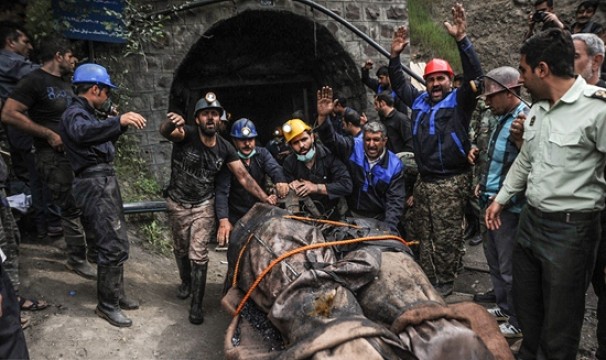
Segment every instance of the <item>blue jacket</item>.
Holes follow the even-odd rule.
[[[397,233],[397,226],[405,206],[405,191],[404,168],[400,160],[395,154],[388,150],[380,162],[371,169],[364,153],[364,141],[362,136],[354,138],[343,136],[335,132],[330,122],[326,121],[317,129],[323,143],[341,159],[347,166],[353,181],[353,193],[347,198],[349,209],[365,217],[378,219],[387,223],[390,229]]]
[[[114,143],[118,138],[122,134],[128,129],[120,125],[120,117],[118,116],[100,120],[95,116],[94,111],[85,98],[77,97],[68,108],[64,112],[59,126],[59,130],[67,156],[72,168],[76,175],[86,168],[95,165],[103,163],[111,163],[115,156],[115,150]]]
[[[416,160],[422,180],[427,181],[433,181],[461,174],[469,171],[470,165],[467,160],[467,154],[470,149],[468,134],[469,123],[476,104],[476,95],[471,89],[469,82],[483,74],[480,62],[470,41],[467,37],[457,43],[461,58],[464,74],[464,81],[461,87],[450,92],[446,97],[436,104],[431,103],[428,91],[418,91],[405,76],[401,66],[399,57],[390,59],[389,72],[392,86],[398,95],[412,110],[412,123],[413,145]]]

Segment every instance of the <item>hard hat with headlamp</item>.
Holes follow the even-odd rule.
[[[300,119],[291,119],[286,122],[282,127],[283,135],[287,144],[294,138],[306,131],[310,131],[311,127]]]
[[[217,99],[216,95],[212,92],[208,92],[204,97],[198,100],[195,106],[194,117],[199,111],[209,109],[216,109],[221,115],[224,111],[221,105]]]
[[[257,137],[258,135],[256,128],[253,122],[247,118],[243,118],[238,120],[232,125],[231,129],[230,134],[232,138],[241,139],[249,139]]]

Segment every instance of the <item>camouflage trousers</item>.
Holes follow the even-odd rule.
[[[418,222],[416,228],[419,243],[419,263],[433,285],[449,283],[453,283],[465,252],[463,223],[465,206],[469,193],[470,179],[468,173],[432,182],[426,182],[419,179],[414,190],[414,215]]]
[[[68,253],[77,252],[78,256],[82,256],[86,250],[86,242],[85,233],[80,219],[81,213],[80,209],[77,207],[75,199],[72,193],[72,186],[74,178],[73,172],[65,154],[54,151],[51,149],[37,149],[35,155],[36,165],[36,169],[43,183],[45,183],[51,194],[51,199],[52,203],[61,209],[61,221],[64,232],[64,236],[68,249]]]
[[[166,199],[170,223],[172,231],[174,252],[177,257],[183,257],[188,256],[191,261],[198,264],[205,264],[209,262],[208,253],[208,245],[211,239],[216,236],[216,227],[215,202],[214,198],[206,201],[198,205],[189,205],[181,204],[168,197]]]
[[[17,226],[12,214],[11,209],[7,206],[0,205],[0,247],[7,257],[5,262],[3,264],[4,270],[7,274],[13,286],[15,293],[18,293],[20,283],[19,276],[19,252],[20,234]],[[4,190],[0,190],[0,197],[5,198],[6,196]]]

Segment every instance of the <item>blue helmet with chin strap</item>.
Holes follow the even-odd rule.
[[[241,118],[232,125],[230,134],[232,138],[241,139],[249,139],[254,138],[258,136],[256,128],[253,122],[246,118]]]
[[[109,75],[107,71],[103,66],[97,64],[87,63],[89,64],[84,64],[77,67],[74,73],[72,81],[73,84],[92,84],[103,85],[112,88],[118,88],[111,81]]]

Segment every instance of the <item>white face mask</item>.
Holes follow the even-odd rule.
[[[306,163],[312,160],[315,154],[315,144],[305,155],[296,154],[297,160]]]
[[[250,159],[252,157],[256,154],[256,149],[253,149],[250,153],[249,155],[245,155],[239,151],[237,152],[239,157],[244,160]]]

